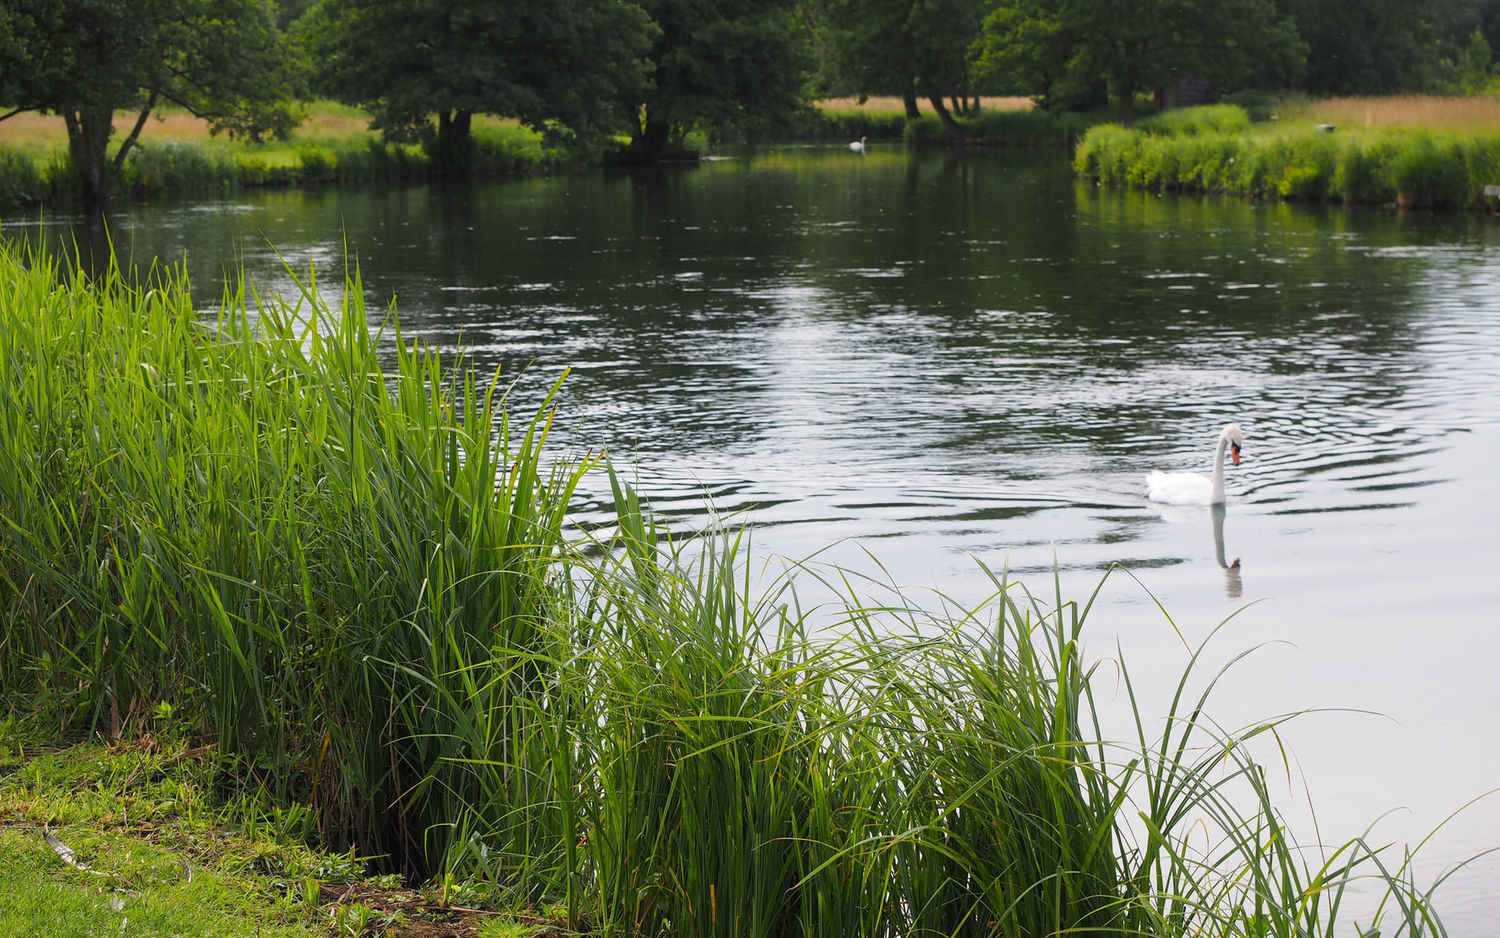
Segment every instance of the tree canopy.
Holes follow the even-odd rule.
[[[336,99],[370,109],[375,125],[394,138],[431,141],[440,153],[452,155],[466,147],[472,114],[487,113],[516,118],[535,129],[586,137],[618,128],[617,99],[641,96],[644,89],[645,53],[658,31],[640,5],[622,0],[575,0],[476,2],[472,0],[322,0],[299,22],[296,32],[314,63],[315,86]]]
[[[1257,70],[1262,74],[1279,71],[1282,84],[1292,78],[1306,52],[1292,19],[1267,0],[1014,0],[994,10],[986,20],[984,38],[976,47],[976,61],[981,69],[1031,77],[1042,99],[1069,101],[1082,89],[1103,81],[1118,104],[1122,121],[1130,122],[1135,94],[1191,77],[1207,77],[1230,87]]]
[[[153,108],[168,101],[210,121],[213,129],[254,136],[289,128],[292,75],[275,20],[273,0],[0,0],[0,101],[9,107],[0,117],[31,110],[60,115],[66,121],[71,155],[84,199],[92,203],[106,202],[113,182]],[[137,121],[110,157],[109,151],[115,111],[134,111]]]
[[[646,161],[658,159],[669,144],[700,123],[723,126],[785,118],[804,104],[808,47],[794,0],[645,0],[643,5],[660,31],[648,55],[648,86],[644,96],[619,98],[618,103],[631,137],[630,152],[633,158]]]

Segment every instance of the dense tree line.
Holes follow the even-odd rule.
[[[646,162],[668,157],[691,129],[750,126],[787,120],[819,95],[896,95],[915,116],[925,103],[957,135],[953,110],[965,111],[978,94],[1025,94],[1052,108],[1093,108],[1112,102],[1127,122],[1138,95],[1156,93],[1165,104],[1183,79],[1209,82],[1220,93],[1248,88],[1299,89],[1316,94],[1478,91],[1497,87],[1492,51],[1500,41],[1500,0],[978,0],[280,0],[0,0],[0,119],[31,109],[64,117],[81,193],[102,202],[152,109],[169,101],[234,134],[284,133],[293,123],[295,98],[320,95],[363,106],[389,138],[423,142],[434,159],[460,170],[470,149],[470,123],[476,113],[512,117],[544,133],[552,143],[597,151],[609,137],[629,138],[620,154]],[[110,128],[117,111],[134,114],[134,131],[120,135]]]

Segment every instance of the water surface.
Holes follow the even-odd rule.
[[[1227,726],[1302,708],[1355,708],[1302,717],[1282,734],[1294,758],[1280,783],[1293,816],[1309,791],[1326,841],[1343,841],[1392,807],[1375,840],[1415,840],[1470,798],[1500,785],[1500,690],[1491,673],[1500,645],[1500,546],[1494,463],[1500,442],[1500,222],[1466,215],[1411,215],[1096,191],[1074,181],[1060,159],[993,155],[955,160],[872,147],[868,153],[790,147],[661,173],[585,175],[449,188],[261,193],[189,205],[125,207],[111,222],[114,239],[138,256],[184,261],[205,304],[235,263],[258,284],[290,289],[281,261],[335,289],[346,256],[357,259],[376,315],[395,299],[405,334],[469,353],[476,365],[517,377],[523,404],[569,367],[560,413],[565,436],[631,464],[656,507],[688,528],[702,521],[706,503],[750,521],[758,554],[821,558],[971,602],[989,591],[976,559],[1049,590],[1055,563],[1066,591],[1083,599],[1113,563],[1126,565],[1103,589],[1088,647],[1098,658],[1124,654],[1160,713],[1190,645],[1241,609],[1214,641],[1214,662],[1270,641],[1226,680],[1213,713]],[[1244,425],[1245,462],[1229,472],[1227,509],[1155,507],[1144,498],[1143,474],[1150,468],[1207,470],[1221,425]],[[1453,934],[1484,933],[1500,916],[1500,864],[1487,859],[1445,885],[1443,909]],[[1429,873],[1500,841],[1500,798],[1478,805],[1427,848]],[[608,485],[586,490],[580,516],[603,517]],[[35,235],[36,220],[11,219],[6,235]]]

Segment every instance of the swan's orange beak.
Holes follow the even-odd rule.
[[[1233,465],[1237,466],[1240,461],[1240,444],[1236,443],[1231,443],[1231,453]]]

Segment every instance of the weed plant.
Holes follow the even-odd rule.
[[[369,325],[356,273],[338,310],[321,306],[313,282],[292,302],[233,288],[205,323],[173,270],[133,285],[113,269],[93,283],[46,255],[0,256],[0,706],[19,724],[125,735],[172,714],[185,735],[217,741],[230,778],[280,804],[309,806],[325,840],[358,842],[415,872],[485,882],[519,906],[558,905],[574,927],[602,935],[807,936],[1135,935],[1318,936],[1344,933],[1350,886],[1386,893],[1375,926],[1385,935],[1443,935],[1430,892],[1414,885],[1407,865],[1358,840],[1330,850],[1300,848],[1283,825],[1250,744],[1275,732],[1274,719],[1225,735],[1205,715],[1217,675],[1202,676],[1201,647],[1184,673],[1163,725],[1141,713],[1121,654],[1137,732],[1131,741],[1104,743],[1083,636],[1091,605],[1036,597],[1000,573],[989,600],[972,608],[925,608],[845,572],[807,565],[761,584],[743,532],[712,524],[699,536],[673,537],[615,474],[615,524],[575,541],[564,537],[567,504],[589,460],[546,460],[551,395],[525,420],[512,420],[501,389]],[[816,577],[840,599],[818,611],[801,608],[796,577]]]

